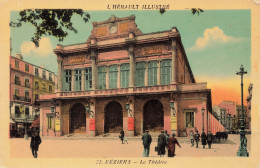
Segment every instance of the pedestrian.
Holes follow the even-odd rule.
[[[199,135],[198,131],[197,129],[194,135],[194,139],[196,143],[196,148],[198,148],[198,143],[200,140],[200,133]]]
[[[160,158],[162,154],[164,157],[165,153],[166,140],[166,136],[164,135],[164,131],[161,131],[161,133],[158,137],[158,141],[157,145],[158,149],[158,155],[160,155]]]
[[[32,153],[35,159],[36,157],[37,159],[37,153],[39,146],[41,143],[41,139],[39,135],[39,131],[37,130],[33,132],[31,139],[30,147],[32,151]]]
[[[150,147],[151,141],[152,143],[152,138],[150,134],[149,135],[149,130],[146,130],[144,135],[142,137],[143,144],[144,148],[143,155],[145,157],[149,157]]]
[[[169,138],[168,144],[167,149],[168,147],[168,157],[174,157],[175,155],[175,144],[176,144],[181,148],[180,144],[179,144],[177,139],[175,138],[175,134],[173,133],[171,138]]]
[[[201,135],[201,141],[202,143],[204,149],[205,147],[205,146],[207,143],[207,137],[204,131],[203,131]]]
[[[194,135],[193,130],[191,130],[189,136],[190,136],[191,146],[192,148],[194,145]]]
[[[128,137],[124,136],[124,143],[127,143],[128,144],[127,138]]]
[[[124,144],[124,132],[123,129],[120,133],[119,137],[121,140],[122,144]]]
[[[213,139],[213,133],[212,135],[211,131],[209,131],[207,137],[207,139],[208,147],[211,148],[211,146]]]

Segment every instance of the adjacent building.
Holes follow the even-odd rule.
[[[166,130],[170,133],[175,133],[179,136],[186,136],[188,131],[196,129],[200,132],[209,130],[208,116],[212,113],[211,96],[211,90],[207,88],[207,83],[196,83],[184,49],[179,31],[176,27],[165,31],[144,34],[137,26],[135,22],[135,16],[120,18],[112,15],[108,20],[97,22],[93,22],[93,28],[89,37],[85,43],[65,46],[58,45],[54,51],[57,56],[58,68],[58,89],[55,95],[40,95],[40,107],[41,125],[40,127],[42,136],[58,136],[72,134],[82,134],[88,136],[97,136],[105,134],[116,135],[123,129],[127,136],[132,136],[141,135],[145,130],[149,129],[151,134],[158,134],[162,130]]]
[[[38,99],[40,94],[51,94],[55,93],[55,84],[54,79],[57,78],[53,72],[48,71],[45,69],[41,68],[44,71],[48,72],[48,78],[44,78],[41,76],[36,74],[35,71],[40,68],[34,65],[24,61],[22,55],[18,54],[14,57],[10,55],[10,114],[10,130],[24,128],[24,126],[30,126],[31,124],[39,114],[39,110],[37,110],[37,104],[36,100]],[[38,86],[41,86],[41,83],[46,83],[46,87],[53,88],[50,90],[39,92]],[[36,81],[39,81],[38,85]]]

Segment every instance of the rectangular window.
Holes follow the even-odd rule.
[[[170,84],[171,74],[171,60],[162,60],[161,63],[161,72],[160,76],[161,80],[161,85],[166,85]]]
[[[35,89],[39,89],[39,82],[37,81],[35,81]]]
[[[109,67],[109,87],[110,89],[114,89],[117,88],[117,81],[118,71],[118,67],[117,65],[113,65]]]
[[[85,71],[85,88],[86,90],[90,90],[92,87],[92,70],[89,66],[89,68],[86,68]]]
[[[25,71],[29,72],[29,64],[25,64]]]
[[[42,78],[45,79],[46,79],[46,71],[43,70],[42,73]]]
[[[63,71],[63,86],[62,84],[63,91],[71,91],[71,85],[72,75],[72,71],[70,70],[67,70]]]
[[[100,67],[98,67],[98,88],[101,89],[106,89],[106,67],[104,66]]]
[[[157,61],[151,61],[153,62],[149,62],[148,67],[148,85],[151,86],[157,85]]]
[[[26,87],[30,88],[29,79],[25,78],[25,87]]]
[[[121,88],[128,88],[129,86],[129,64],[122,64],[120,68],[120,76],[121,80],[120,78],[121,81],[120,86],[121,84]]]
[[[140,86],[144,86],[145,70],[145,62],[138,62],[137,64],[136,62],[136,67],[135,80],[135,84],[137,87]]]
[[[39,98],[39,94],[35,94],[35,100],[38,100]]]
[[[19,70],[19,61],[17,60],[15,60],[15,68],[18,68]]]
[[[21,85],[21,82],[19,76],[15,75],[15,84],[17,85]]]
[[[53,117],[48,117],[48,129],[53,129]]]
[[[25,90],[25,100],[26,102],[30,102],[31,100],[29,94],[29,90]]]
[[[20,114],[20,107],[19,106],[15,106],[15,115],[18,115]],[[18,116],[16,116],[16,117],[17,117]]]
[[[46,91],[46,84],[44,83],[42,83],[42,90],[45,91]]]
[[[27,106],[25,109],[25,115],[28,116],[29,116],[29,108]]]
[[[49,72],[49,80],[52,81],[53,81],[52,77],[52,73]]]
[[[75,82],[74,80],[75,87],[75,91],[80,91],[81,89],[81,77],[82,73],[81,69],[76,69],[75,72]]]
[[[39,72],[38,68],[35,68],[35,76],[38,77],[39,77]]]
[[[15,95],[18,96],[19,96],[19,89],[15,89]]]
[[[49,92],[52,92],[52,87],[53,86],[49,85]]]
[[[186,112],[186,127],[190,128],[193,127],[194,127],[194,112]]]

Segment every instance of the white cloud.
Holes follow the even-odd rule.
[[[21,54],[24,56],[31,54],[34,54],[36,56],[40,56],[44,57],[45,56],[49,56],[47,55],[53,52],[53,51],[51,42],[49,38],[47,37],[42,38],[39,42],[39,46],[40,47],[36,48],[33,42],[31,42],[27,41],[22,43],[21,46]]]
[[[205,47],[213,46],[218,44],[229,43],[234,43],[239,42],[243,40],[243,38],[237,38],[230,36],[225,35],[223,31],[223,30],[218,27],[214,27],[205,30],[204,33],[203,37],[199,37],[196,41],[195,46],[194,46],[188,49],[191,51],[200,50],[207,48]]]

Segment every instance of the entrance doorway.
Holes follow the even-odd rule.
[[[120,133],[120,132],[123,128],[123,113],[121,104],[115,101],[113,101],[108,104],[107,105],[105,109],[105,115],[104,132],[107,133]]]
[[[147,130],[147,128],[150,132],[159,133],[163,130],[164,130],[164,115],[163,106],[161,102],[157,100],[150,100],[144,105],[143,118],[143,131]]]
[[[73,106],[70,111],[70,133],[86,133],[86,115],[85,106],[83,104],[79,103],[78,103],[74,105]]]

